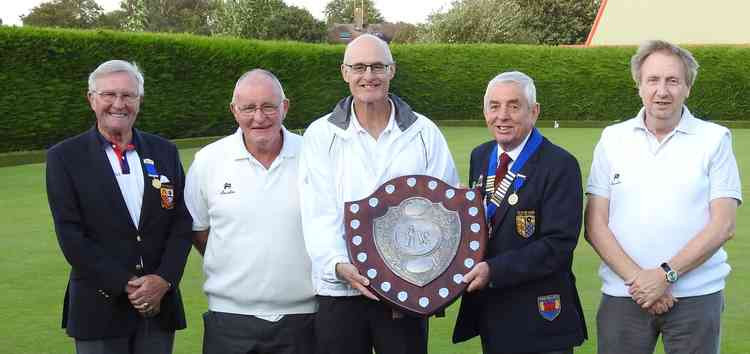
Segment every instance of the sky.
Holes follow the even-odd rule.
[[[373,0],[375,6],[381,13],[388,22],[397,22],[401,21],[415,24],[426,22],[427,16],[433,12],[439,10],[447,10],[453,0]],[[52,0],[0,0],[0,16],[4,25],[22,25],[19,16],[28,14],[31,9],[41,3]],[[284,0],[285,4],[305,8],[310,11],[313,16],[322,20],[324,19],[323,10],[328,1],[326,0]],[[104,8],[105,12],[119,8],[120,0],[96,0],[97,3]]]

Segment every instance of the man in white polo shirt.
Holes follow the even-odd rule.
[[[204,291],[208,297],[209,311],[204,314],[204,353],[252,353],[295,354],[314,353],[313,321],[316,306],[311,284],[310,263],[303,240],[297,186],[298,156],[302,138],[286,130],[281,124],[290,106],[279,80],[269,71],[256,69],[243,74],[236,84],[230,109],[240,127],[236,133],[211,144],[197,152],[186,181],[186,205],[193,216],[194,246],[204,257]]]
[[[631,60],[631,70],[644,106],[635,118],[606,128],[595,150],[587,187],[586,238],[603,260],[599,273],[603,283],[603,295],[597,317],[598,353],[652,353],[660,334],[667,353],[718,353],[720,344],[720,320],[724,305],[722,290],[731,268],[722,245],[734,235],[736,210],[741,200],[741,186],[729,129],[695,118],[684,104],[697,74],[698,64],[688,50],[663,41],[648,41],[641,46]]]

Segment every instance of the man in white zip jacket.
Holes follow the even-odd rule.
[[[453,186],[458,186],[458,176],[445,139],[436,125],[427,118],[415,112],[400,98],[388,93],[390,80],[394,77],[396,68],[387,44],[375,36],[367,34],[358,37],[347,46],[341,70],[343,78],[349,85],[351,96],[341,100],[331,113],[314,121],[305,132],[300,163],[300,199],[306,247],[311,256],[313,284],[319,306],[315,321],[318,353],[332,354],[371,354],[373,347],[377,353],[400,354],[427,353],[427,320],[406,315],[393,311],[366,288],[369,283],[349,261],[344,239],[344,202],[367,197],[386,181],[403,175],[420,174],[436,177]]]

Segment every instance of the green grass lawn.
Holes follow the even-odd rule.
[[[0,201],[0,239],[4,250],[0,260],[0,331],[0,353],[74,353],[72,342],[60,328],[61,309],[69,268],[57,245],[46,200],[43,163],[30,165],[0,168],[0,186],[3,186]],[[722,352],[727,353],[750,353],[750,288],[743,289],[742,283],[750,282],[750,259],[745,258],[750,252],[750,233],[747,222],[749,213],[747,207],[740,207],[738,215],[736,237],[725,246],[733,269],[726,290],[726,307],[723,318]],[[202,327],[201,315],[206,309],[206,301],[201,289],[203,279],[200,256],[192,251],[181,285],[188,318],[188,329],[177,333],[174,353],[201,353]],[[600,283],[597,276],[598,258],[590,246],[581,238],[575,257],[574,267],[591,338],[576,350],[580,353],[594,353],[596,348],[595,315],[600,295]],[[545,128],[541,131],[553,142],[564,147],[578,157],[585,181],[590,166],[593,148],[602,129],[557,129]],[[455,304],[447,310],[445,318],[433,318],[430,322],[430,353],[481,353],[478,339],[458,345],[451,344],[450,340],[457,309]],[[473,147],[490,138],[485,128],[463,127],[443,127],[463,181],[467,178],[469,153]],[[750,166],[750,130],[734,130],[734,145],[741,172]],[[197,148],[181,150],[184,166],[188,167]],[[749,178],[744,174],[743,190],[747,191]]]

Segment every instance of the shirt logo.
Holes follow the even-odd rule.
[[[614,172],[611,177],[610,182],[611,185],[614,185],[622,183],[622,178],[621,173],[617,172]]]
[[[231,183],[227,182],[224,183],[223,190],[219,193],[223,195],[230,194],[236,193],[235,192],[232,188],[232,187]]]

